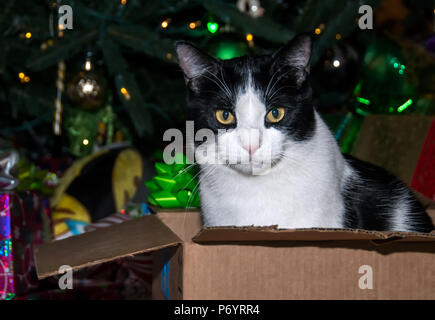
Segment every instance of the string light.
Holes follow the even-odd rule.
[[[85,65],[85,69],[86,71],[90,71],[92,67],[91,61],[90,60],[86,60]]]
[[[83,145],[87,146],[89,144],[89,140],[87,139],[83,139],[82,144],[83,142]]]
[[[411,99],[408,100],[403,104],[397,108],[398,113],[399,112],[402,112],[406,109],[413,104],[413,100]]]
[[[336,68],[340,67],[341,64],[339,60],[334,60],[333,62],[333,66]]]
[[[196,23],[194,22],[190,22],[189,25],[190,30],[191,29],[195,29],[196,27]]]
[[[30,77],[25,74],[26,73],[21,72],[18,74],[18,78],[19,78],[21,83],[26,83],[30,82]]]
[[[27,32],[25,35],[26,38],[29,39],[32,37],[32,33],[31,32]]]
[[[124,97],[128,100],[130,99],[130,95],[128,91],[125,87],[123,87],[120,89],[121,95],[122,93]]]
[[[217,23],[213,22],[208,22],[207,24],[207,28],[209,32],[213,34],[217,32],[219,27],[219,25]]]
[[[59,24],[58,27],[58,37],[63,37],[64,34],[63,29],[64,31],[64,26],[63,24]]]
[[[323,24],[320,24],[317,28],[316,27],[314,31],[316,35],[320,35],[325,28],[325,24],[321,23]]]
[[[361,103],[366,105],[370,105],[371,101],[370,103],[370,100],[364,98],[358,97],[357,96],[357,101]]]
[[[252,34],[250,33],[246,35],[246,40],[249,42],[253,41],[253,37],[254,38]]]
[[[397,58],[394,57],[390,59],[390,63],[392,63],[394,69],[397,69],[399,74],[402,75],[404,74],[406,68],[405,65],[401,64]]]
[[[164,30],[165,29],[167,28],[169,24],[169,20],[168,19],[161,22],[161,26]]]

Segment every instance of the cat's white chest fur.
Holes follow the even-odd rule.
[[[294,144],[288,147],[285,152],[287,156],[275,165],[267,175],[246,175],[222,165],[206,165],[202,167],[204,174],[202,174],[200,187],[202,212],[205,226],[265,226],[276,225],[280,228],[303,228],[322,227],[339,228],[343,226],[344,205],[341,193],[343,182],[350,170],[337,148],[331,148],[335,143],[332,136],[320,117],[316,114],[316,128],[314,136],[308,141]]]

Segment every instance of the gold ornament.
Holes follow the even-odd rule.
[[[68,87],[67,92],[69,97],[75,106],[77,106],[83,109],[95,109],[99,108],[106,102],[107,96],[107,83],[105,79],[97,73],[90,71],[81,71],[68,83]]]

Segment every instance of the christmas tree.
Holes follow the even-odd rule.
[[[375,26],[373,30],[361,30],[358,25],[360,1],[294,1],[290,3],[279,0],[211,0],[185,1],[159,0],[141,1],[137,0],[15,1],[11,0],[3,5],[0,17],[1,46],[0,55],[0,69],[1,137],[27,147],[34,157],[43,154],[69,154],[80,157],[92,152],[95,146],[126,140],[150,150],[157,145],[164,128],[181,126],[184,118],[185,91],[181,73],[177,66],[173,43],[180,39],[189,40],[221,59],[228,59],[243,55],[268,53],[276,49],[300,32],[311,32],[316,41],[312,61],[312,79],[319,111],[329,113],[336,111],[347,116],[325,116],[340,136],[353,114],[363,116],[370,113],[401,113],[416,112],[428,114],[434,112],[433,93],[433,42],[430,38],[433,9],[431,1],[420,1],[416,4],[406,1],[387,1],[371,0],[364,3],[374,9]],[[70,6],[72,15],[69,21],[64,8]],[[71,26],[64,25],[59,21],[67,21]]]

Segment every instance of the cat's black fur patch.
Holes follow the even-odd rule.
[[[287,60],[300,53],[291,51],[300,47],[302,42],[309,38],[302,34],[274,55],[246,56],[229,60],[216,60],[203,51],[184,41],[177,42],[176,47],[180,57],[180,47],[184,50],[183,54],[189,54],[193,56],[193,60],[188,62],[201,63],[202,69],[197,69],[185,75],[188,89],[188,120],[195,120],[195,131],[204,128],[212,129],[216,134],[219,129],[230,129],[237,126],[237,121],[230,126],[221,124],[216,120],[215,113],[217,109],[233,111],[235,107],[237,97],[246,90],[249,84],[259,92],[262,101],[268,110],[277,107],[284,107],[286,111],[284,118],[278,123],[265,122],[266,127],[273,126],[277,129],[283,131],[293,139],[299,141],[308,139],[313,135],[315,126],[314,113],[314,108],[312,104],[312,92],[307,79],[308,72],[304,68],[308,69],[309,65],[299,66],[296,61],[294,65],[289,64]],[[305,61],[309,64],[309,55]],[[311,51],[311,41],[308,45]]]
[[[406,213],[407,227],[411,230],[419,232],[428,232],[433,231],[434,227],[429,217],[420,203],[409,188],[402,182],[389,172],[382,168],[355,158],[349,155],[344,155],[345,159],[357,173],[357,176],[352,176],[346,183],[343,193],[346,210],[344,218],[344,226],[347,228],[354,228],[372,230],[393,230],[394,212],[394,206],[398,204],[400,200],[403,200],[408,208]]]
[[[260,56],[247,56],[223,61],[215,59],[187,42],[177,42],[176,47],[181,66],[184,72],[188,90],[188,120],[195,120],[195,130],[207,128],[217,133],[219,129],[229,129],[237,127],[237,120],[231,125],[223,125],[216,120],[215,113],[218,108],[234,112],[237,96],[246,89],[249,82],[257,91],[267,110],[277,107],[283,107],[287,110],[284,118],[278,123],[265,123],[266,128],[272,126],[284,132],[291,140],[306,141],[312,137],[316,128],[315,111],[312,102],[312,92],[308,81],[309,61],[311,50],[311,42],[305,34],[297,37],[275,54]],[[350,176],[343,187],[343,194],[345,209],[344,218],[344,227],[372,230],[391,230],[395,228],[394,219],[400,201],[406,202],[406,211],[399,213],[406,216],[405,222],[401,221],[401,225],[412,231],[429,232],[434,229],[432,222],[415,196],[407,186],[385,170],[381,168],[345,155],[345,159],[356,173]],[[270,91],[270,84],[276,81],[275,87]]]

